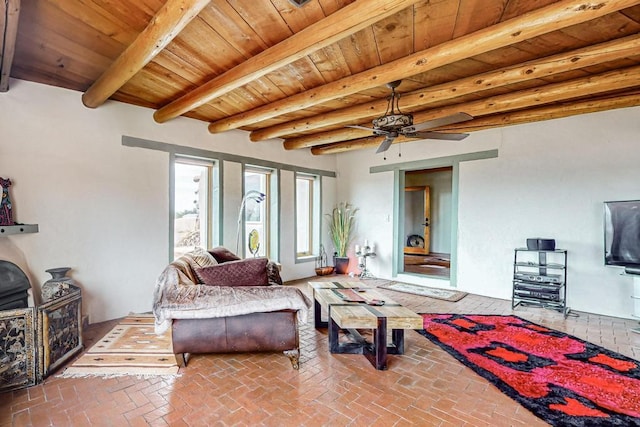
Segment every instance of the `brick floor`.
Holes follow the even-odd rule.
[[[298,426],[400,426],[411,425],[434,426],[537,426],[546,424],[416,332],[407,331],[405,335],[405,355],[399,356],[389,355],[387,371],[376,371],[362,355],[332,355],[327,352],[327,331],[315,331],[311,314],[309,321],[300,327],[302,353],[300,371],[292,370],[288,358],[279,353],[222,355],[193,355],[178,378],[139,378],[133,377],[68,379],[51,376],[42,384],[28,389],[0,394],[0,426]],[[634,321],[583,313],[565,319],[557,312],[536,308],[518,308],[512,312],[510,301],[470,295],[454,303],[381,289],[397,301],[419,313],[513,314],[538,323],[573,335],[640,360],[640,336],[629,330],[638,324]],[[87,329],[85,339],[88,347],[110,329],[116,321],[92,325]],[[310,295],[305,281],[292,282]]]

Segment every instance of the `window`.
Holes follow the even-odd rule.
[[[313,180],[309,177],[299,177],[296,178],[296,253],[298,257],[305,256],[310,256],[312,253],[312,219],[313,197]]]
[[[312,256],[314,249],[316,230],[316,225],[319,215],[315,212],[320,205],[316,201],[316,193],[318,193],[315,189],[317,180],[316,176],[296,174],[296,256],[301,257]]]
[[[169,216],[168,255],[173,260],[197,246],[207,248],[227,244],[241,256],[249,255],[247,227],[262,227],[262,232],[258,241],[261,247],[260,253],[274,261],[280,261],[281,252],[288,257],[296,254],[297,239],[290,234],[296,233],[296,184],[298,178],[312,180],[310,200],[311,233],[306,227],[307,240],[299,243],[305,253],[311,248],[311,256],[296,257],[296,262],[311,262],[320,249],[322,177],[336,178],[335,172],[230,154],[181,145],[170,144],[122,135],[122,145],[128,147],[135,147],[167,153],[169,157]],[[265,193],[265,200],[257,207],[253,201],[249,201],[248,219],[243,208],[239,209],[239,201],[250,189],[256,189]],[[239,171],[234,165],[223,175],[230,177],[227,187],[232,192],[227,195],[222,195],[223,165],[227,162],[243,165]],[[284,188],[286,196],[280,197],[280,179],[283,170],[287,179]],[[287,224],[280,224],[282,211],[286,208]],[[281,248],[280,231],[287,243]],[[233,240],[233,234],[237,229],[235,246]],[[242,185],[238,186],[238,178],[242,178]],[[295,174],[294,179],[290,179],[291,173]]]
[[[173,260],[196,247],[208,248],[217,245],[217,233],[213,233],[218,227],[217,215],[214,215],[217,199],[213,197],[214,189],[214,179],[218,177],[214,173],[215,165],[214,161],[181,157],[177,157],[174,162],[173,209],[174,214],[173,225]]]
[[[246,167],[244,175],[245,198],[244,215],[244,227],[240,226],[243,231],[242,236],[243,248],[238,248],[238,253],[256,256],[266,256],[274,259],[271,243],[272,230],[274,226],[271,215],[271,208],[274,201],[273,193],[276,191],[273,188],[273,171],[266,169],[250,167]],[[251,246],[248,244],[252,242]]]

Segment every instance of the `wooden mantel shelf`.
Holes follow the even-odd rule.
[[[35,233],[39,232],[37,224],[16,224],[18,225],[6,226],[0,226],[0,236],[4,236],[16,234]]]

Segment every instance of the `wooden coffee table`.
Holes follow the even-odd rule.
[[[366,289],[371,288],[362,282],[341,282],[337,281],[333,282],[325,281],[312,281],[307,283],[313,289],[314,311],[314,325],[316,329],[321,328],[328,328],[328,320],[323,322],[321,315],[322,308],[327,309],[328,302],[324,300],[322,296],[318,299],[318,291],[325,289]],[[342,300],[331,300],[336,303],[342,303]]]
[[[361,283],[355,282],[324,282],[336,285],[322,288],[310,284],[314,289],[314,296],[316,327],[326,327],[328,323],[329,333],[329,349],[332,354],[363,354],[377,370],[383,370],[387,368],[387,354],[400,355],[404,353],[404,329],[423,329],[422,317],[375,290],[368,288],[361,288]],[[369,342],[359,333],[357,329],[368,329],[373,330],[373,343]],[[318,320],[321,307],[327,308],[329,318],[327,323]],[[350,337],[350,342],[339,343],[339,333],[343,329]],[[371,301],[383,301],[385,305],[372,305]],[[387,342],[387,332],[391,331],[391,344]],[[353,301],[361,299],[365,301]],[[352,293],[355,289],[359,290]]]

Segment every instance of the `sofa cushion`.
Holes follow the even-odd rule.
[[[236,255],[226,248],[220,246],[207,251],[215,258],[218,263],[224,263],[226,262],[240,260],[241,258]]]
[[[178,277],[180,285],[192,285],[197,283],[198,281],[194,271],[191,266],[188,260],[185,256],[181,256],[176,259],[169,264],[173,267],[179,272]]]
[[[265,286],[269,284],[267,275],[266,266],[269,259],[260,257],[262,258],[251,258],[226,262],[213,266],[195,269],[196,274],[202,284],[214,286]]]
[[[191,267],[194,271],[199,268],[211,267],[217,265],[218,263],[214,257],[208,252],[202,248],[196,246],[193,250],[184,255]]]

